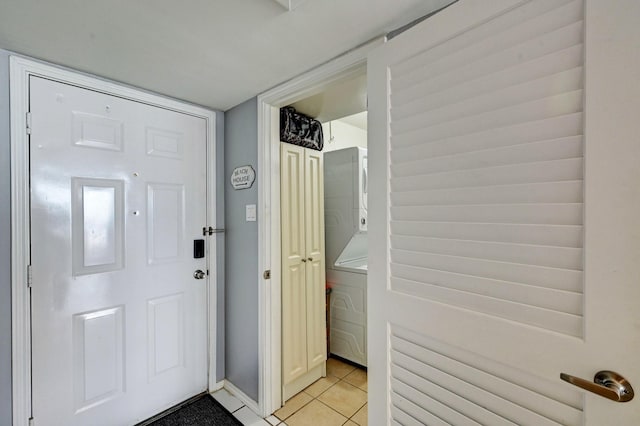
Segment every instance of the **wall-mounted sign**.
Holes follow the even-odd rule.
[[[255,180],[255,172],[251,165],[247,165],[245,166],[241,166],[234,169],[231,176],[231,183],[234,189],[246,189],[251,187]]]

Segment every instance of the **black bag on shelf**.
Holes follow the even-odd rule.
[[[294,107],[288,106],[280,109],[280,140],[292,144],[320,151],[323,149],[323,136],[322,127],[320,122],[296,111]]]

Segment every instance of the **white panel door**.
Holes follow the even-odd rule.
[[[326,358],[325,273],[324,229],[323,153],[286,143],[281,143],[281,157],[282,285],[282,369],[283,395],[285,400],[296,394],[319,378],[322,372]]]
[[[194,259],[193,240],[202,238],[202,228],[206,223],[206,122],[199,118],[32,76],[30,82],[30,105],[32,114],[31,155],[31,207],[33,284],[32,293],[33,379],[33,416],[38,425],[126,425],[140,421],[207,389],[206,280],[194,280],[194,270],[206,270],[205,258]]]
[[[620,404],[560,380],[561,372],[591,381],[599,370],[614,370],[640,388],[640,328],[640,284],[640,243],[637,220],[640,215],[640,119],[640,25],[640,3],[633,0],[612,3],[600,0],[461,0],[382,46],[369,57],[370,252],[368,293],[370,416],[385,424],[588,425],[640,425],[640,397]]]
[[[306,318],[307,326],[307,362],[309,370],[322,364],[326,359],[327,354],[326,343],[325,255],[324,212],[324,184],[323,175],[324,169],[322,152],[304,149],[305,179],[305,240],[307,261],[306,266],[307,310]]]
[[[306,316],[307,304],[306,267],[305,220],[305,159],[304,148],[290,144],[281,143],[281,179],[282,263],[282,363],[283,385],[287,385],[307,372],[307,350],[306,346],[307,332]]]

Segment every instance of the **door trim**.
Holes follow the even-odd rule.
[[[270,415],[282,405],[281,354],[281,280],[280,171],[279,108],[290,104],[319,92],[325,87],[333,82],[359,74],[365,69],[367,56],[371,50],[384,43],[385,37],[379,37],[306,73],[268,91],[258,96],[258,168],[261,185],[258,195],[258,270],[260,274],[258,307],[259,305],[259,366],[258,413],[264,417]],[[271,271],[270,279],[265,279],[262,273],[267,270]]]
[[[12,422],[14,426],[27,426],[32,413],[31,400],[31,327],[30,294],[27,282],[30,259],[30,240],[29,156],[27,126],[27,113],[29,109],[29,76],[38,76],[59,82],[194,116],[206,120],[207,126],[207,225],[216,226],[215,198],[216,182],[216,112],[201,107],[66,69],[18,56],[10,56],[11,186],[11,226],[12,356]],[[216,261],[216,240],[211,238],[208,250],[207,266],[210,272],[207,282],[208,300],[208,388],[213,389],[217,388],[216,376],[216,286],[212,284],[217,276]]]

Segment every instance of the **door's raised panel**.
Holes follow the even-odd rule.
[[[73,351],[75,410],[81,412],[108,401],[116,397],[124,392],[124,365],[125,361],[124,346],[124,307],[120,306],[86,313],[77,314],[73,316]]]
[[[306,267],[306,285],[307,289],[306,306],[306,314],[307,330],[306,334],[307,344],[307,349],[308,369],[312,369],[326,360],[326,330],[325,276],[324,263],[321,261],[308,261]]]
[[[155,128],[146,128],[146,142],[147,154],[151,156],[178,159],[183,159],[183,135],[177,132]]]
[[[184,298],[183,293],[149,300],[147,309],[148,363],[148,378],[150,383],[158,376],[171,370],[184,366],[185,358],[185,341]]]
[[[324,257],[324,214],[323,159],[321,152],[305,150],[305,178],[304,183],[305,213],[304,217],[305,221],[305,231],[306,255],[316,259],[319,257]]]
[[[307,332],[306,321],[300,319],[306,318],[306,306],[305,271],[304,264],[300,263],[283,271],[282,290],[282,332],[283,348],[282,352],[283,362],[283,384],[289,383],[304,374],[307,370],[307,354],[306,345],[301,343],[306,341]]]
[[[114,151],[123,151],[124,147],[123,142],[124,124],[122,121],[98,115],[74,111],[72,113],[72,141],[73,145],[82,147]]]
[[[149,264],[165,263],[178,261],[182,257],[185,226],[184,186],[175,184],[149,184],[147,191],[148,196],[147,203],[147,240],[148,260]]]
[[[101,179],[73,178],[71,183],[72,189],[72,219],[73,275],[77,276],[112,271],[122,269],[124,264],[124,181]]]
[[[282,157],[282,175],[281,196],[283,200],[282,205],[282,222],[288,226],[282,228],[285,232],[282,233],[283,243],[287,257],[292,261],[299,262],[301,257],[305,256],[304,211],[304,198],[302,188],[304,181],[303,169],[304,165],[304,152],[302,148],[291,145],[283,148]]]

